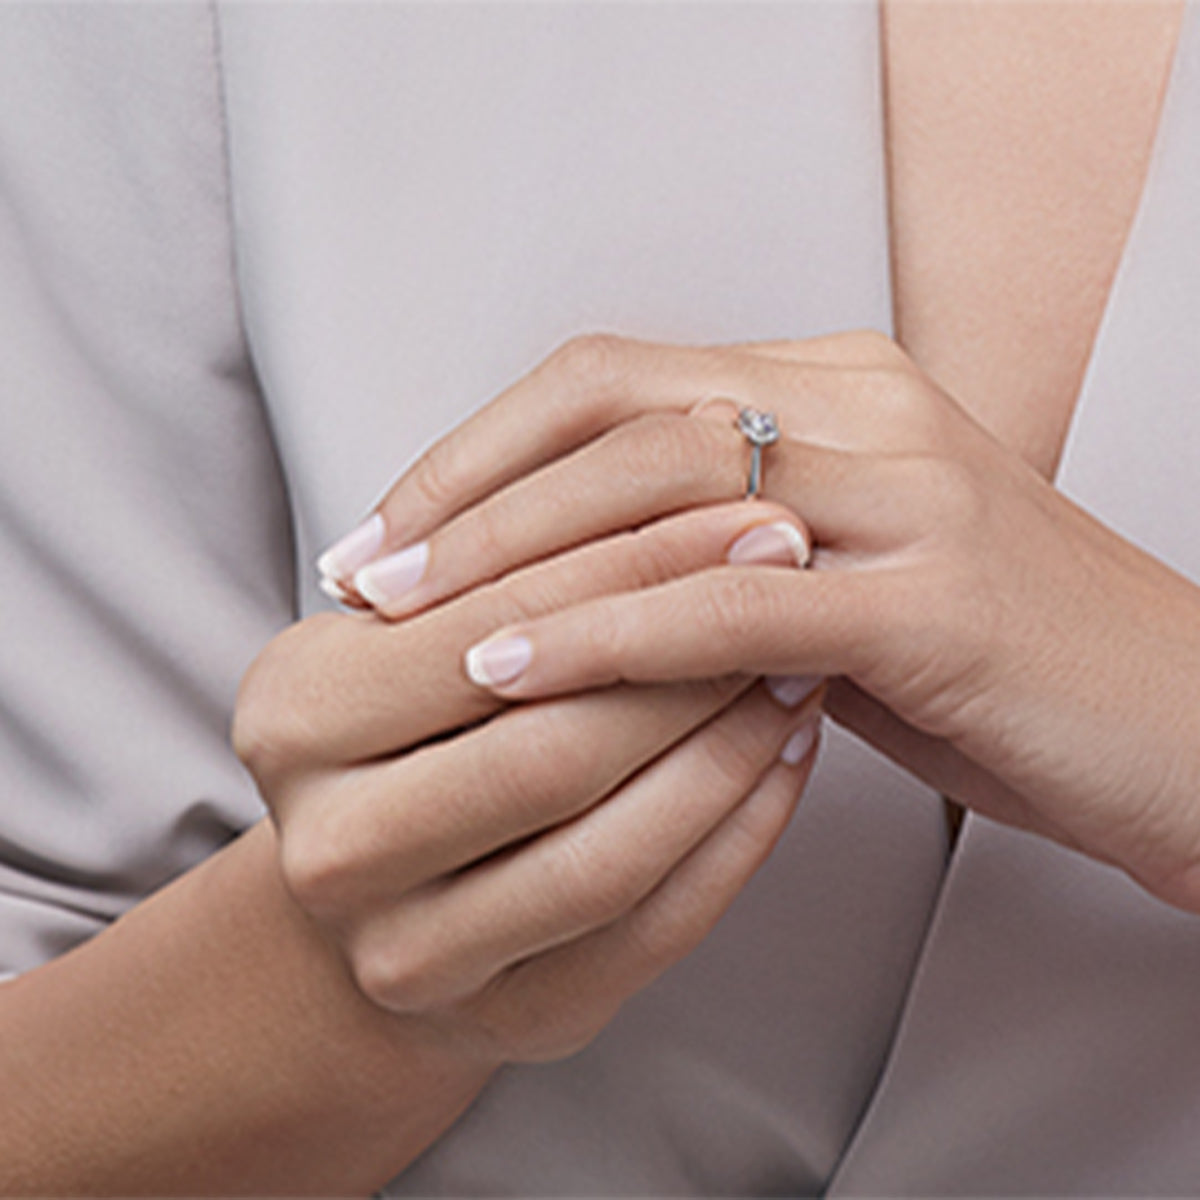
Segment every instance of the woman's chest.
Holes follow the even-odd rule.
[[[1182,15],[1179,0],[1073,3],[884,0],[882,27],[894,301],[897,335],[916,360],[995,433],[1050,475],[1057,463],[1095,337],[1144,182]]]

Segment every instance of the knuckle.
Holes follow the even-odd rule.
[[[622,472],[632,480],[653,479],[673,471],[680,463],[679,443],[665,418],[659,415],[649,415],[637,418],[620,426],[608,435],[609,445],[616,451]]]
[[[934,404],[932,391],[922,380],[906,370],[887,365],[869,367],[860,375],[861,385],[874,404],[877,417],[882,423],[887,434],[902,445],[911,445],[915,442],[926,444],[939,434],[938,406]]]
[[[757,572],[729,571],[718,574],[704,591],[700,602],[699,623],[715,644],[732,649],[754,644],[761,632],[771,627],[773,604],[772,596]]]
[[[739,484],[743,468],[731,446],[731,439],[720,437],[711,422],[696,420],[672,414],[652,414],[623,424],[610,435],[617,449],[622,472],[637,484],[649,480],[661,480],[693,492],[699,487],[718,495],[728,495],[730,483]]]
[[[387,944],[378,943],[356,952],[351,959],[352,974],[359,989],[376,1006],[398,1013],[422,1011],[445,1006],[460,992],[438,949],[412,934],[405,936],[394,936]]]
[[[637,899],[637,889],[626,859],[616,858],[591,832],[588,826],[581,824],[563,831],[556,839],[547,863],[546,883],[554,910],[577,928],[589,929],[610,923],[627,910]]]
[[[506,507],[503,501],[493,501],[481,505],[464,521],[463,528],[457,536],[465,533],[470,543],[469,555],[475,570],[487,573],[504,568],[513,557],[512,532],[514,525],[512,515],[519,516],[519,512],[506,517]],[[461,552],[453,551],[451,556],[458,557]],[[518,521],[516,528],[521,528]]]
[[[628,368],[629,344],[625,339],[611,333],[587,333],[570,338],[551,354],[550,362],[555,371],[572,392],[583,392],[605,388],[623,378]]]
[[[715,921],[715,917],[706,921],[703,916],[707,907],[699,896],[685,897],[676,895],[676,903],[668,905],[648,905],[633,911],[627,924],[627,938],[640,958],[657,970],[665,969],[683,958],[698,945],[704,935]]]
[[[413,970],[406,962],[398,961],[398,956],[376,951],[355,955],[351,962],[353,977],[360,991],[376,1006],[394,1012],[414,1011],[420,1008],[419,999],[412,988]]]
[[[282,704],[271,701],[276,689],[249,678],[243,683],[248,699],[239,702],[234,715],[231,738],[235,753],[258,784],[268,802],[272,793],[296,764],[298,748],[305,739]]]
[[[734,728],[723,722],[717,722],[704,731],[702,745],[708,777],[719,783],[724,789],[741,795],[753,784],[769,763],[769,757],[762,740],[744,728]]]
[[[683,575],[693,564],[685,546],[676,538],[669,536],[662,530],[642,529],[626,535],[629,552],[627,559],[631,573],[630,586],[642,590]]]
[[[410,478],[412,484],[423,502],[434,510],[441,511],[453,508],[461,497],[463,485],[454,462],[455,452],[452,442],[443,439],[431,446],[414,464]]]
[[[514,572],[480,585],[458,601],[470,615],[473,630],[489,631],[536,618],[565,604],[564,593],[554,587],[553,571],[540,565],[532,570]],[[549,583],[545,576],[551,576]]]
[[[231,729],[231,743],[235,754],[256,780],[261,782],[265,771],[269,769],[275,756],[275,740],[270,726],[274,708],[269,701],[269,689],[256,662],[247,673],[240,686]]]
[[[337,618],[328,614],[293,625],[267,644],[245,675],[238,692],[231,730],[231,742],[235,753],[260,785],[271,786],[312,761],[319,724],[319,706],[322,701],[321,688],[313,689],[314,677],[308,668],[314,634],[328,628]]]
[[[589,739],[572,736],[562,705],[552,704],[514,711],[508,717],[506,733],[511,734],[498,743],[486,766],[487,785],[506,805],[520,808],[525,819],[541,821],[563,810],[586,782],[597,752]]]
[[[627,625],[628,617],[623,617],[615,603],[602,601],[589,606],[587,620],[575,633],[574,643],[578,663],[583,664],[584,672],[597,682],[617,682],[621,677],[634,678],[628,673],[632,660],[628,642],[632,629]]]
[[[573,996],[571,1002],[556,988],[526,986],[519,968],[499,977],[476,998],[464,1005],[476,1040],[487,1054],[512,1062],[548,1062],[568,1057],[584,1049],[609,1022],[620,1005],[607,997],[590,994],[585,998]]]
[[[353,873],[352,866],[345,858],[339,840],[329,835],[324,822],[309,815],[301,822],[290,822],[280,834],[280,868],[287,888],[300,907],[313,915],[328,916],[342,908],[347,884]]]
[[[395,1012],[405,1011],[403,997],[395,996],[391,990],[389,973],[385,965],[375,956],[361,958],[353,958],[350,965],[353,979],[359,991],[376,1007]]]
[[[260,780],[263,769],[271,764],[276,755],[277,736],[275,728],[278,706],[276,702],[279,692],[272,662],[275,653],[272,642],[255,660],[242,679],[236,700],[231,731],[231,741],[235,754],[256,778]]]
[[[709,490],[722,497],[728,497],[731,485],[736,496],[743,490],[747,462],[745,441],[733,434],[732,425],[727,429],[711,422],[669,416],[663,419],[670,434],[676,455],[680,457],[679,471],[710,484]]]
[[[482,586],[465,598],[463,602],[488,613],[487,619],[480,622],[480,629],[495,629],[532,620],[577,602],[581,598],[572,578],[556,564],[550,566],[540,564],[533,569],[514,573]]]

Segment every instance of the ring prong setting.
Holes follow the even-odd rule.
[[[739,412],[736,424],[737,429],[745,437],[752,447],[751,465],[746,498],[755,498],[760,494],[762,473],[762,449],[780,440],[781,432],[775,414],[761,411],[748,407],[743,407]]]

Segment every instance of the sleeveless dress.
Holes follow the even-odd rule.
[[[0,323],[0,527],[6,643],[0,662],[0,971],[19,972],[70,948],[260,817],[261,804],[225,743],[236,682],[261,645],[293,617],[322,607],[310,564],[422,447],[573,333],[598,328],[687,343],[793,337],[891,323],[879,52],[873,3],[8,6],[0,16]],[[1114,871],[971,817],[949,868],[939,799],[847,735],[831,732],[816,779],[778,851],[699,951],[634,1000],[586,1051],[563,1063],[502,1071],[458,1124],[386,1190],[396,1195],[1196,1194],[1200,1187],[1199,922],[1150,900]],[[1194,579],[1200,579],[1200,520],[1190,502],[1200,449],[1200,241],[1190,224],[1200,205],[1200,22],[1189,11],[1147,191],[1101,333],[1066,456],[1062,484],[1081,502]]]

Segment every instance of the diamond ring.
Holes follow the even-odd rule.
[[[749,407],[745,407],[740,410],[736,423],[736,428],[749,442],[752,448],[752,453],[749,477],[746,495],[747,499],[755,498],[760,494],[762,477],[762,449],[780,440],[781,434],[776,416],[772,413],[762,412]]]

